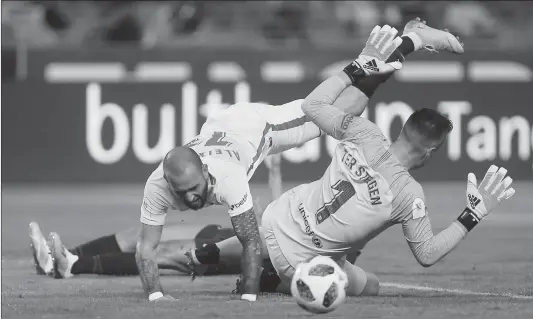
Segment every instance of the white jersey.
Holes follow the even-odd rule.
[[[284,194],[280,199],[271,204],[264,213],[268,221],[284,255],[293,266],[316,255],[325,255],[340,259],[351,250],[363,248],[367,242],[392,225],[401,222],[405,215],[411,213],[417,198],[423,203],[423,194],[420,186],[400,164],[388,150],[389,144],[376,126],[367,120],[361,119],[357,129],[361,132],[350,139],[338,142],[331,163],[320,180],[298,186]],[[278,206],[274,207],[279,200],[285,208]]]
[[[301,109],[302,100],[297,100],[284,105],[276,106],[257,103],[242,103],[236,104],[209,117],[202,127],[199,135],[186,145],[195,151],[200,157],[203,163],[207,164],[209,173],[213,178],[209,181],[207,205],[224,205],[228,207],[230,217],[243,213],[252,208],[253,204],[248,182],[259,165],[268,154],[278,153],[289,148],[300,145],[314,138],[320,136],[321,132],[313,123],[307,120]],[[164,225],[168,209],[183,211],[189,208],[169,188],[167,183],[163,176],[163,168],[161,163],[148,179],[145,186],[143,203],[141,209],[141,222],[150,225]]]

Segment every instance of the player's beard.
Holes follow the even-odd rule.
[[[207,197],[207,193],[208,189],[207,184],[202,193],[202,195],[196,197],[195,201],[189,202],[191,201],[184,200],[184,202],[189,208],[194,210],[198,210],[204,207],[206,202]]]

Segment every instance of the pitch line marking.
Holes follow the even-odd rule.
[[[515,299],[528,300],[533,300],[533,296],[522,295],[509,293],[499,293],[479,292],[467,290],[457,289],[450,289],[435,287],[424,286],[405,284],[389,282],[381,283],[380,284],[381,287],[391,288],[395,288],[411,290],[425,291],[442,292],[451,293],[459,295],[487,296],[494,297],[503,297]]]

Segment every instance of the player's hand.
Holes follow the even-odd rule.
[[[386,63],[387,60],[396,49],[403,41],[401,37],[397,37],[398,31],[388,25],[382,26],[384,27],[375,26],[370,35],[363,50],[359,56],[355,61],[361,65],[366,75],[370,75],[387,74],[397,70],[401,69],[402,65],[401,61],[397,60]]]
[[[157,303],[174,302],[178,300],[169,295],[165,295],[155,300],[151,301],[151,303]]]
[[[491,165],[484,177],[480,185],[478,187],[476,176],[472,173],[468,174],[467,194],[466,198],[467,202],[467,207],[472,210],[475,215],[481,220],[486,217],[504,201],[510,198],[514,195],[515,191],[511,186],[513,180],[510,176],[505,177],[507,170],[502,167],[498,168],[496,165]]]

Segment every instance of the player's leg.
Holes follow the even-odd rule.
[[[91,256],[107,254],[135,252],[137,240],[139,235],[140,227],[134,227],[116,233],[100,237],[77,246],[68,250],[73,254],[79,256]],[[161,241],[184,240],[190,239],[198,236],[203,237],[208,236],[210,239],[217,230],[218,225],[189,225],[175,224],[166,226],[163,231]]]
[[[242,245],[236,236],[233,236],[221,241],[210,243],[185,251],[181,250],[176,252],[173,257],[176,262],[182,263],[185,261],[189,266],[193,278],[197,275],[203,274],[209,265],[240,265],[243,249]],[[268,259],[268,251],[265,249],[265,245],[262,227],[259,227],[262,240],[262,254],[264,259]]]
[[[64,247],[58,234],[51,232],[50,240],[55,268],[56,277],[63,278],[67,278],[79,274],[89,274],[112,275],[122,276],[129,275],[137,275],[138,273],[134,252],[117,252],[92,255],[79,255],[73,254]],[[156,256],[156,260],[161,269],[170,269],[188,273],[187,259],[180,254],[181,259],[176,257],[177,253],[189,250],[195,247],[200,247],[204,244],[221,241],[234,235],[233,231],[228,228],[222,228],[218,225],[206,225],[195,236],[191,236],[187,239],[169,240],[160,243]],[[175,227],[176,230],[180,230],[191,229],[184,225],[178,225],[182,227]],[[179,236],[173,236],[174,238],[183,237],[183,233]],[[194,227],[195,232],[199,227]],[[168,235],[166,236],[172,238],[172,236]]]
[[[378,295],[379,291],[379,281],[376,275],[372,273],[366,272],[359,267],[349,262],[340,263],[348,278],[348,287],[346,288],[346,292],[347,296],[374,296]]]
[[[446,30],[439,30],[428,26],[425,22],[417,18],[408,22],[405,27],[401,37],[403,41],[397,49],[389,58],[387,62],[398,60],[403,61],[410,53],[424,49],[436,52],[441,51],[445,51],[458,54],[464,53],[463,46],[460,42],[458,37],[455,37]],[[374,94],[379,85],[387,81],[392,75],[392,73],[387,75],[369,77],[362,80],[357,83],[356,87],[364,93],[368,99]]]

